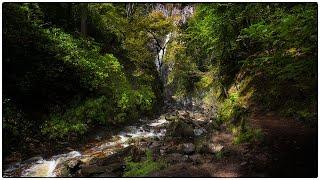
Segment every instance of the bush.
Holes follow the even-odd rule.
[[[261,130],[262,129],[256,129],[248,128],[248,127],[244,129],[246,130],[234,130],[235,136],[233,143],[236,144],[246,143],[246,142],[250,143],[254,141],[261,141],[263,138],[263,134]]]
[[[228,122],[232,121],[232,123],[237,123],[241,121],[241,119],[248,115],[248,110],[244,107],[242,107],[238,101],[239,96],[238,93],[231,93],[228,98],[223,101],[219,103],[218,108],[217,115],[218,113],[218,123]]]
[[[161,161],[157,162],[153,160],[151,150],[147,150],[146,153],[147,158],[145,161],[139,162],[133,162],[131,157],[127,158],[126,161],[127,166],[124,175],[124,177],[136,177],[145,176],[155,171],[160,170],[166,167],[166,165],[165,163]]]
[[[60,119],[59,116],[52,116],[50,120],[46,123],[45,124],[43,128],[42,126],[42,133],[48,136],[49,138],[56,139],[56,138],[65,139],[69,138],[71,134],[75,135],[79,134],[83,134],[86,132],[87,128],[85,124],[79,121],[71,122]]]

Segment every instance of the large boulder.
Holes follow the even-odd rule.
[[[132,155],[137,147],[132,145],[131,145],[109,156],[101,158],[97,157],[91,159],[88,163],[90,165],[94,165],[96,164],[100,166],[104,166],[110,164],[118,162],[123,162],[125,157],[130,156]]]
[[[58,163],[54,171],[54,174],[58,177],[68,177],[77,176],[78,174],[78,170],[80,170],[81,161],[77,158],[73,158],[65,161],[60,161],[62,162]]]
[[[167,131],[167,135],[174,137],[185,138],[190,138],[194,137],[194,133],[193,130],[194,130],[193,126],[187,123],[183,120],[181,119],[177,119],[179,120],[173,121],[168,125]]]

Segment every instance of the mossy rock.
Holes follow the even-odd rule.
[[[173,121],[177,119],[178,117],[175,115],[169,115],[165,116],[165,119],[168,121]]]
[[[193,126],[187,123],[180,119],[173,121],[169,124],[169,126],[167,130],[169,136],[176,137],[187,138],[194,137],[194,133],[193,130],[194,130]]]

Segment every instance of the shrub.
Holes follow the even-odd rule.
[[[46,135],[50,138],[55,139],[55,138],[66,139],[71,135],[71,133],[79,134],[83,134],[86,132],[87,128],[85,124],[79,121],[72,122],[66,121],[62,119],[61,120],[59,116],[52,116],[50,120],[51,121],[47,121],[42,128],[42,133]]]
[[[124,175],[124,177],[134,177],[145,176],[155,171],[160,170],[166,167],[166,164],[162,161],[157,162],[153,160],[151,150],[147,150],[146,153],[147,158],[145,161],[139,162],[133,162],[131,157],[127,158],[126,161],[127,166]]]
[[[233,141],[234,144],[239,144],[249,142],[249,143],[255,141],[261,141],[263,138],[263,134],[261,130],[261,129],[244,128],[246,129],[244,130],[235,130],[234,129],[235,137]]]

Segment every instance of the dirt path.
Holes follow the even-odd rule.
[[[264,134],[264,141],[260,144],[254,144],[249,147],[251,149],[249,159],[252,163],[248,168],[248,176],[254,176],[261,175],[269,177],[317,177],[318,148],[317,145],[317,128],[312,128],[304,126],[302,123],[292,119],[280,117],[273,113],[264,114],[256,113],[251,116],[249,121],[250,125],[255,128],[260,128]]]
[[[248,123],[253,127],[261,129],[264,135],[263,141],[238,145],[232,144],[233,136],[225,127],[211,134],[210,142],[223,145],[223,155],[220,159],[213,155],[205,154],[201,154],[202,163],[189,163],[185,162],[174,165],[162,171],[154,173],[150,176],[163,177],[317,177],[317,129],[308,128],[296,120],[283,118],[271,113],[267,114],[256,113],[251,116]]]

